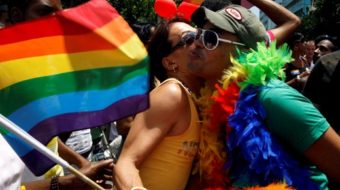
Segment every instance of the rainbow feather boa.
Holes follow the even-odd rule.
[[[212,92],[207,87],[201,92],[202,98],[198,99],[203,119],[203,123],[199,156],[199,167],[201,176],[206,184],[206,189],[234,189],[231,184],[232,180],[241,178],[245,176],[249,179],[250,184],[245,184],[250,187],[254,184],[268,187],[253,187],[247,189],[269,189],[272,187],[284,189],[290,189],[289,186],[299,189],[318,189],[320,188],[309,179],[309,171],[287,152],[268,130],[264,122],[266,115],[265,111],[257,97],[257,92],[271,80],[285,77],[282,67],[287,63],[292,61],[291,52],[285,44],[276,50],[276,43],[272,43],[268,48],[264,43],[258,43],[258,49],[246,53],[238,51],[238,59],[230,58],[233,64],[231,68],[226,71],[222,79],[222,87],[216,85],[216,91]],[[280,183],[275,185],[272,183]]]

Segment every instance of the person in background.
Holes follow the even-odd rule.
[[[92,135],[91,134],[91,129],[83,129],[85,130],[81,130],[70,132],[71,133],[66,133],[59,135],[60,140],[66,145],[79,154],[83,156],[82,157],[86,158],[90,152],[93,145]]]
[[[286,78],[285,80],[287,84],[294,88],[300,92],[301,92],[307,80],[308,76],[310,72],[305,55],[306,55],[306,50],[305,46],[304,35],[301,33],[294,33],[292,37],[288,40],[288,45],[294,54],[292,56],[294,60],[290,63],[286,64],[285,68]]]
[[[337,133],[340,135],[340,121],[339,114],[338,110],[340,106],[340,99],[339,101],[340,94],[338,88],[340,85],[340,50],[336,51],[321,57],[316,63],[314,68],[311,73],[304,89],[302,93],[313,102],[313,104],[317,107]],[[340,181],[337,182],[330,177],[330,189],[333,190],[340,189]]]
[[[330,53],[339,49],[339,47],[337,43],[338,39],[336,38],[338,37],[332,36],[326,34],[324,35],[317,36],[315,40],[316,48],[314,52],[314,59],[313,61],[315,62],[322,56]]]
[[[338,88],[340,83],[339,82],[340,76],[339,71],[340,51],[338,50],[323,56],[317,61],[315,66],[316,70],[313,69],[302,93],[314,103],[314,104],[327,119],[335,130],[340,136],[340,121],[338,113],[338,109],[340,105],[339,96],[339,92]]]
[[[315,46],[315,41],[313,40],[308,40],[305,42],[305,46],[306,58],[307,66],[311,72],[311,70],[312,70],[315,64],[313,61],[314,52],[316,47]]]
[[[0,0],[0,29],[6,26],[6,25],[8,21],[8,17],[7,13],[8,11],[8,7],[5,2],[2,1],[4,0]]]

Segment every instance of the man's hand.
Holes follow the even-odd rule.
[[[112,187],[112,183],[108,184],[105,183],[107,180],[111,182],[112,182],[112,178],[113,160],[112,159],[108,160],[103,160],[98,162],[94,162],[85,166],[79,170],[82,173],[103,187],[107,189],[111,189]],[[60,189],[66,188],[71,189],[87,190],[87,189],[91,190],[92,189],[89,185],[84,182],[79,178],[73,175],[63,177],[66,179],[60,178]]]

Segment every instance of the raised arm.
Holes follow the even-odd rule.
[[[133,187],[142,187],[143,185],[142,181],[139,175],[139,167],[147,158],[156,147],[172,130],[178,123],[181,117],[186,114],[188,105],[188,100],[185,93],[178,84],[168,82],[153,90],[150,94],[150,108],[142,113],[137,114],[133,122],[132,122],[130,131],[128,135],[122,151],[116,165],[115,165],[113,174],[115,183],[118,189],[125,189],[129,190]]]
[[[85,165],[90,165],[91,163],[82,156],[76,152],[66,145],[58,138],[58,151],[61,157],[67,161],[71,164],[73,164],[79,167],[80,168],[87,166]]]
[[[301,21],[299,17],[298,17],[294,14],[284,7],[278,4],[272,0],[247,0],[251,3],[256,6],[268,16],[277,26],[276,28],[270,30],[273,34],[275,38],[277,41],[277,45],[280,45],[286,41],[290,36],[298,27],[301,23]]]

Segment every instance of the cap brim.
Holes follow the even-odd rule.
[[[208,21],[217,27],[222,29],[226,31],[234,34],[236,33],[235,31],[228,22],[228,18],[224,16],[218,12],[215,12],[208,9],[203,6],[202,6],[194,12],[191,18],[194,23],[199,27],[203,27],[204,24]]]

